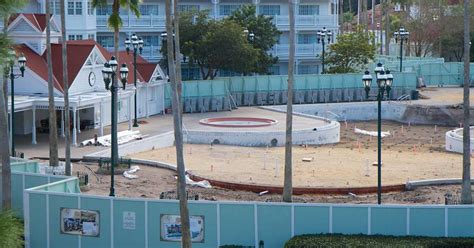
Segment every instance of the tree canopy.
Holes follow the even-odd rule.
[[[255,6],[244,6],[243,8],[236,11],[230,17],[220,20],[215,20],[209,17],[209,10],[198,11],[194,10],[181,13],[180,20],[180,35],[181,53],[186,59],[190,66],[199,66],[202,79],[213,79],[217,74],[219,70],[227,70],[242,74],[259,73],[268,73],[269,67],[277,62],[278,59],[267,52],[277,43],[280,32],[272,22],[271,18],[262,15],[256,16]],[[162,46],[161,51],[163,56],[160,65],[167,68],[166,46]],[[254,39],[250,39],[249,33],[254,33]]]
[[[364,32],[361,28],[357,32],[343,34],[338,36],[337,43],[331,44],[329,47],[330,50],[325,63],[329,66],[328,73],[350,73],[359,71],[375,57],[376,46],[369,42],[372,38],[372,34]]]

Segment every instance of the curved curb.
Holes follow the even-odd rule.
[[[213,186],[217,186],[223,188],[235,190],[249,191],[257,193],[267,191],[270,193],[276,193],[281,194],[283,191],[283,187],[267,185],[248,184],[227,182],[218,180],[209,179],[201,176],[195,175],[190,171],[187,172],[191,180],[198,181],[207,180]],[[377,193],[377,187],[352,187],[330,188],[321,188],[299,187],[293,187],[293,194],[297,195],[308,194],[338,194],[342,195],[351,193],[358,194],[362,194]],[[398,184],[396,185],[392,185],[382,186],[382,193],[393,192],[398,192],[405,191],[405,184]]]

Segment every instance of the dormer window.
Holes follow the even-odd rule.
[[[68,1],[68,15],[82,15],[83,11],[83,8],[82,1]]]

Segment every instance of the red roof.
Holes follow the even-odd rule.
[[[106,59],[110,59],[111,55],[109,52],[94,40],[77,40],[75,41],[67,41],[67,56],[68,76],[69,88],[81,70],[87,59],[96,46]],[[40,76],[43,80],[47,81],[48,79],[46,52],[41,56],[24,44],[22,44],[17,47],[18,52],[24,54],[27,59],[27,67]],[[63,68],[62,53],[62,44],[51,44],[51,48],[53,69],[53,79],[55,88],[63,93],[63,76],[62,72]],[[139,55],[137,58],[137,80],[143,82],[149,82],[153,73],[156,68],[157,64],[149,63]],[[127,55],[126,52],[119,52],[119,64],[126,63],[129,70],[128,83],[133,85],[133,54]]]
[[[22,16],[23,16],[27,19],[30,24],[38,29],[42,32],[45,31],[47,25],[46,14],[30,13],[23,13],[19,14],[15,14],[10,17],[8,24],[10,24],[19,17]],[[53,15],[50,15],[50,21],[53,17]]]

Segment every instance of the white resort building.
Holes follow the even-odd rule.
[[[333,33],[334,39],[338,31],[338,0],[296,0],[297,5],[296,10],[296,74],[315,74],[321,72],[321,59],[322,45],[317,43],[317,32],[325,27]],[[273,17],[273,21],[281,32],[279,42],[269,53],[279,57],[279,63],[271,68],[272,73],[278,75],[287,75],[289,42],[289,23],[288,0],[184,0],[179,3],[179,10],[210,10],[210,17],[217,19],[224,18],[243,5],[252,4],[256,6],[257,13]],[[161,57],[160,51],[161,43],[160,34],[165,31],[165,0],[142,0],[140,4],[141,17],[137,18],[128,9],[121,9],[120,13],[123,21],[123,26],[120,31],[120,40],[121,50],[124,50],[124,40],[133,33],[143,38],[146,45],[143,52],[143,58],[156,63]],[[107,20],[112,10],[111,6],[112,2],[106,7],[96,9],[92,8],[91,0],[67,0],[67,20],[67,36],[69,40],[94,39],[105,48],[109,50],[113,49],[113,33],[107,25]],[[45,13],[45,0],[29,0],[29,5],[22,10],[26,13]],[[183,72],[184,78],[195,78],[200,76],[198,68],[190,68],[183,63]],[[52,11],[58,24],[60,16],[59,0],[51,1]],[[227,76],[231,73],[222,71],[220,76]]]
[[[36,144],[36,132],[49,132],[48,117],[48,77],[46,55],[46,23],[44,14],[19,14],[11,17],[8,26],[9,36],[17,43],[16,54],[24,54],[27,60],[24,77],[17,78],[14,83],[15,103],[15,135],[32,135],[32,144]],[[104,126],[110,125],[111,112],[111,93],[105,89],[103,81],[102,70],[104,63],[110,59],[112,55],[94,40],[69,40],[67,44],[67,60],[70,104],[72,139],[73,144],[77,144],[77,133],[84,129],[98,129],[98,135],[104,135]],[[139,56],[137,60],[137,114],[139,118],[164,113],[164,98],[165,76],[157,63],[151,63]],[[55,103],[61,135],[64,135],[64,110],[64,103],[63,99],[64,85],[62,73],[63,66],[61,46],[58,42],[61,35],[56,20],[52,20],[52,57]],[[119,64],[126,63],[129,69],[128,84],[125,90],[119,89],[118,122],[129,122],[130,129],[134,111],[133,53],[119,52]],[[9,98],[8,107],[11,112],[11,104]],[[19,68],[14,68],[15,73],[19,73]],[[8,82],[10,92],[10,82]]]

